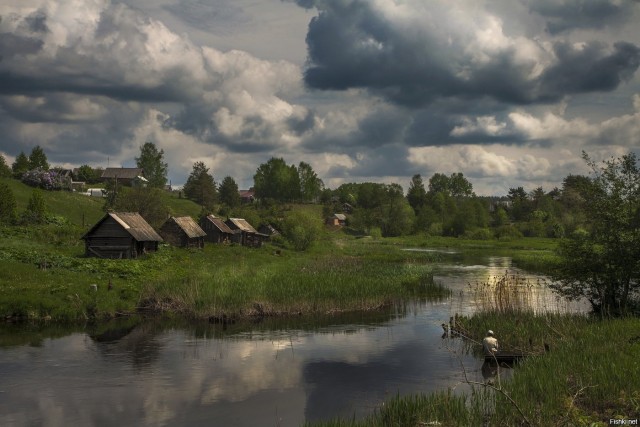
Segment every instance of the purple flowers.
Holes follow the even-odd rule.
[[[70,189],[70,178],[62,174],[55,170],[44,170],[37,168],[27,172],[22,176],[22,182],[30,186],[41,188],[47,190],[55,190]]]

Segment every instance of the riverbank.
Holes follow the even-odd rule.
[[[640,410],[640,393],[637,386],[640,375],[640,319],[632,318],[603,320],[580,315],[563,315],[559,314],[537,315],[529,313],[483,312],[468,318],[458,318],[459,323],[474,337],[479,339],[489,327],[495,331],[504,349],[521,350],[533,354],[518,365],[511,379],[503,381],[495,378],[490,385],[471,384],[472,393],[455,395],[451,390],[432,394],[398,397],[387,402],[371,417],[363,421],[339,420],[313,425],[326,427],[363,426],[406,426],[429,425],[452,426],[487,425],[530,425],[534,426],[565,425],[606,426],[610,419],[626,420],[639,418]],[[480,345],[470,345],[468,350],[480,354]]]
[[[12,228],[0,240],[0,314],[5,318],[69,322],[108,318],[142,312],[201,319],[227,319],[255,316],[371,310],[402,299],[447,297],[450,291],[433,283],[432,265],[438,254],[403,252],[400,247],[387,247],[366,239],[357,239],[347,236],[328,236],[308,252],[297,252],[269,244],[257,250],[240,246],[207,245],[204,250],[186,250],[163,245],[159,251],[136,260],[108,260],[84,257],[82,241],[77,239],[78,231],[72,225],[61,231],[49,226],[24,228]]]
[[[158,313],[189,318],[220,320],[246,317],[372,310],[398,301],[416,298],[446,298],[450,291],[433,282],[433,265],[443,256],[437,252],[402,250],[409,247],[454,247],[468,251],[507,253],[511,256],[549,253],[556,243],[549,239],[521,239],[517,241],[466,241],[461,239],[416,237],[385,239],[357,238],[341,232],[325,232],[313,248],[305,252],[292,251],[280,245],[268,244],[258,250],[232,245],[207,245],[204,250],[186,250],[163,245],[159,251],[136,260],[108,260],[84,257],[82,227],[69,223],[3,228],[0,235],[0,316],[12,320],[21,319],[69,322],[105,319],[137,313]]]

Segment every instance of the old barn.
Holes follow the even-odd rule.
[[[200,227],[206,232],[206,240],[213,243],[231,243],[236,233],[232,230],[229,227],[222,219],[213,215],[208,215],[201,218],[200,223]],[[238,231],[238,238],[242,237]]]
[[[267,235],[257,232],[245,219],[239,218],[230,218],[225,222],[233,232],[239,232],[239,239],[233,241],[237,241],[245,246],[261,247],[263,241],[267,239]]]
[[[159,233],[164,240],[174,246],[200,248],[204,247],[204,241],[207,234],[191,217],[186,216],[184,217],[170,217],[162,226],[159,231]]]
[[[138,213],[124,212],[109,212],[99,221],[81,238],[85,240],[85,252],[86,256],[105,258],[136,258],[145,253],[158,250],[158,243],[163,240],[150,225]]]

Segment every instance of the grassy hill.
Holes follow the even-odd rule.
[[[90,226],[100,219],[104,214],[104,198],[91,197],[76,193],[64,191],[42,191],[48,212],[54,215],[66,218],[72,223],[76,225]],[[179,198],[177,193],[163,193],[165,203],[169,208],[171,214],[175,216],[190,216],[197,217],[201,210],[200,206],[190,200]],[[17,202],[18,213],[22,212],[26,207],[34,189],[18,180],[7,178],[0,178],[0,182],[7,184],[12,190]]]

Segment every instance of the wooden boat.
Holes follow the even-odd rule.
[[[499,352],[491,356],[485,354],[485,362],[492,363],[504,363],[511,364],[518,361],[526,356],[526,354],[519,352]]]

